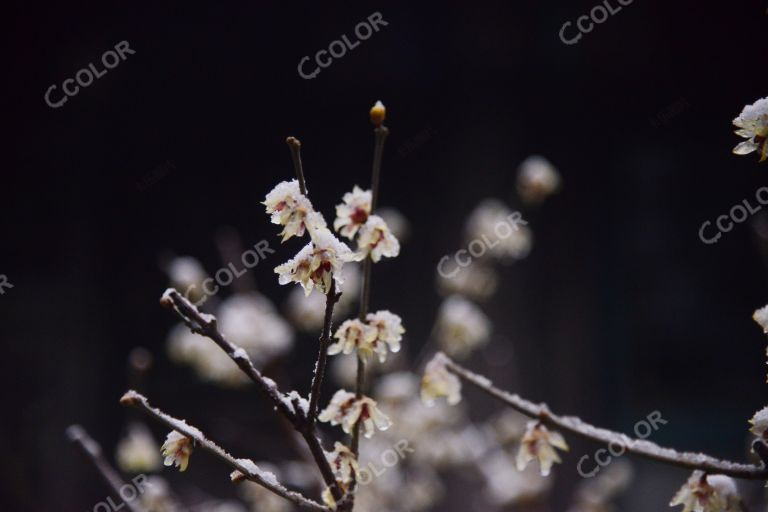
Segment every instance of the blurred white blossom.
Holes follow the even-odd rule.
[[[439,345],[450,357],[465,358],[474,350],[487,343],[490,337],[491,329],[491,323],[487,316],[476,305],[461,297],[454,295],[444,300],[438,312],[438,317],[434,327],[433,334]]]
[[[421,398],[424,403],[429,406],[434,405],[436,399],[440,397],[446,397],[449,404],[454,405],[458,403],[461,399],[461,383],[458,377],[450,372],[446,366],[447,359],[443,353],[437,353],[427,365],[421,383]]]
[[[527,157],[520,165],[517,174],[517,190],[523,200],[528,203],[538,203],[558,191],[561,181],[560,175],[554,165],[545,158],[538,155]]]
[[[484,199],[471,213],[466,223],[465,229],[467,240],[477,240],[482,242],[486,248],[489,255],[502,261],[508,262],[525,258],[530,252],[533,242],[533,236],[519,212],[513,212],[501,201],[494,199]]]
[[[382,218],[393,234],[401,243],[406,242],[410,235],[410,224],[407,218],[397,209],[390,207],[385,207],[377,209],[376,214]]]
[[[156,472],[161,466],[162,459],[159,454],[159,448],[148,428],[143,423],[132,422],[128,424],[126,435],[118,443],[116,453],[116,460],[120,469],[126,472],[134,474]]]
[[[768,406],[756,412],[750,420],[751,427],[750,432],[762,439],[768,439]]]

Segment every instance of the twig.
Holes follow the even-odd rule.
[[[768,469],[765,464],[756,465],[737,463],[718,459],[702,453],[680,452],[673,449],[661,447],[649,441],[633,439],[624,434],[593,426],[576,417],[554,415],[545,404],[536,404],[521,397],[495,387],[487,378],[469,371],[446,357],[446,368],[462,379],[521,413],[532,418],[537,419],[546,426],[568,432],[598,443],[611,446],[620,446],[630,453],[659,462],[691,470],[700,470],[710,474],[721,474],[736,478],[752,480],[768,480]],[[768,449],[761,442],[758,453],[761,457],[768,453]]]
[[[301,145],[300,141],[294,137],[287,137],[286,142],[290,149],[296,175],[299,182],[301,193],[306,196],[307,195],[307,191],[300,151]]]
[[[319,397],[327,363],[328,353],[328,349],[331,339],[331,331],[333,311],[335,303],[339,300],[341,293],[336,293],[336,286],[335,279],[332,278],[330,289],[326,296],[326,305],[322,332],[319,340],[320,344],[317,360],[311,386],[309,406],[308,421],[313,425],[316,421],[318,411]]]
[[[83,427],[79,425],[72,425],[66,429],[66,435],[71,442],[80,448],[83,453],[88,457],[104,480],[112,490],[115,493],[122,498],[121,491],[127,484],[118,473],[107,461],[103,456],[101,448],[97,442],[90,437]],[[146,512],[146,510],[133,500],[127,500],[123,502],[131,512]]]
[[[372,211],[375,210],[378,204],[380,173],[384,144],[389,133],[389,129],[384,125],[374,128],[375,140],[374,157],[372,171]]]
[[[128,391],[120,400],[121,405],[136,407],[167,427],[180,433],[193,441],[195,446],[200,447],[214,455],[238,472],[233,474],[233,480],[244,478],[262,486],[279,496],[284,498],[305,509],[320,511],[330,511],[327,507],[305,497],[301,494],[287,489],[275,479],[273,474],[261,471],[252,461],[245,459],[236,459],[215,443],[207,438],[200,430],[155,408],[151,407],[145,397],[133,391]]]
[[[181,319],[193,332],[206,336],[216,343],[240,368],[270,399],[278,412],[285,416],[305,440],[326,484],[331,490],[335,499],[339,500],[343,496],[317,435],[314,423],[310,422],[299,406],[298,401],[290,402],[286,396],[278,390],[276,383],[263,375],[256,369],[247,353],[226,340],[223,335],[218,329],[216,319],[213,315],[200,313],[198,309],[174,289],[167,289],[161,300],[161,304],[174,310]]]

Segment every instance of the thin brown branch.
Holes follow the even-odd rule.
[[[721,474],[736,478],[752,480],[768,480],[768,469],[765,464],[757,465],[737,463],[718,459],[702,453],[680,452],[673,449],[661,447],[649,441],[634,439],[624,434],[591,425],[576,417],[568,416],[558,416],[551,412],[546,404],[536,404],[521,397],[495,387],[487,378],[469,371],[446,357],[446,368],[460,378],[526,416],[536,419],[548,427],[571,433],[594,442],[611,446],[621,446],[629,453],[655,461],[691,470],[700,470],[710,474]]]
[[[247,459],[238,459],[229,454],[225,450],[209,439],[198,429],[155,408],[151,407],[145,397],[133,391],[129,391],[119,400],[122,405],[135,407],[167,427],[180,433],[193,441],[195,447],[200,447],[218,458],[236,471],[232,477],[234,481],[244,478],[260,485],[300,507],[308,510],[325,511],[331,510],[316,502],[305,497],[301,494],[287,489],[275,479],[273,474],[260,470],[253,462]]]
[[[306,196],[307,195],[307,191],[300,151],[301,149],[301,144],[299,140],[294,137],[287,137],[286,142],[290,150],[295,172],[299,183],[301,193]]]
[[[374,128],[375,140],[374,155],[372,171],[372,211],[376,209],[378,205],[379,187],[381,165],[383,154],[384,145],[390,130],[384,125]]]
[[[116,495],[121,496],[121,491],[128,483],[124,481],[118,472],[107,462],[102,453],[100,445],[88,435],[84,428],[79,425],[73,425],[67,428],[66,433],[68,439],[82,451],[95,467],[103,479]],[[131,512],[146,512],[146,509],[141,506],[136,500],[128,500],[123,502]]]
[[[247,353],[228,341],[218,329],[216,319],[213,315],[201,313],[195,306],[175,290],[169,288],[164,294],[161,302],[164,306],[172,308],[186,325],[194,332],[209,338],[219,346],[262,391],[270,398],[276,409],[289,421],[305,440],[326,484],[337,500],[341,499],[343,494],[337,483],[332,469],[326,458],[322,445],[317,435],[314,423],[309,421],[306,412],[300,406],[299,400],[290,401],[278,388],[275,382],[264,376],[256,369]]]
[[[331,278],[331,286],[326,296],[326,304],[323,327],[319,342],[319,350],[311,387],[309,406],[308,421],[312,424],[315,424],[318,412],[320,394],[327,363],[328,353],[328,349],[331,339],[332,318],[334,306],[338,301],[342,293],[336,293],[336,284],[335,279]]]

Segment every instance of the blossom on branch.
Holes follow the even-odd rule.
[[[182,473],[188,466],[190,454],[192,453],[193,445],[191,439],[174,430],[168,434],[166,440],[161,448],[162,452],[165,457],[164,464],[166,466],[176,465]]]
[[[400,352],[401,346],[402,334],[406,332],[402,325],[402,320],[398,315],[394,314],[387,310],[381,310],[374,313],[369,313],[366,317],[369,326],[373,328],[376,332],[376,336],[373,342],[373,349],[377,354],[381,363],[385,362],[388,350],[394,353]]]
[[[266,212],[271,215],[271,223],[285,226],[281,233],[283,242],[294,236],[302,236],[306,231],[326,227],[326,223],[322,215],[314,210],[309,199],[300,192],[298,180],[280,182],[273,190],[268,193],[263,203],[266,207]]]
[[[363,322],[357,319],[351,319],[343,322],[334,335],[338,341],[332,344],[328,348],[328,355],[335,355],[339,353],[350,354],[356,349],[360,355],[365,357],[370,356],[374,349],[373,343],[377,338],[377,330]]]
[[[739,143],[733,150],[733,154],[744,155],[757,151],[759,155],[759,161],[762,162],[768,158],[768,144],[765,143],[768,136],[768,97],[761,99],[750,105],[745,106],[739,116],[733,120],[733,124],[738,128],[735,133],[748,140]]]
[[[333,452],[325,452],[326,457],[331,467],[337,480],[345,484],[350,483],[354,476],[356,479],[359,474],[359,467],[357,459],[352,451],[346,446],[339,442],[335,442],[334,448]]]
[[[560,463],[561,460],[555,448],[565,451],[569,449],[562,435],[556,432],[549,430],[537,420],[529,421],[526,427],[526,431],[521,441],[516,460],[516,465],[520,471],[524,470],[528,463],[534,460],[538,460],[542,476],[548,476],[554,463]]]
[[[355,394],[344,390],[340,390],[335,393],[328,407],[319,414],[318,420],[322,422],[329,422],[333,425],[341,425],[344,433],[351,434],[356,423],[361,422],[362,430],[366,438],[371,438],[376,430],[386,431],[391,425],[390,419],[379,410],[375,401],[367,396],[357,398]]]
[[[683,512],[736,512],[739,501],[735,483],[731,478],[721,475],[708,475],[698,469],[681,488],[670,502],[670,506],[683,505]]]
[[[319,228],[310,232],[312,241],[300,250],[296,256],[287,262],[275,268],[275,272],[279,274],[279,284],[287,284],[293,282],[300,283],[308,297],[314,286],[326,294],[330,289],[332,279],[336,279],[337,285],[342,283],[341,271],[344,263],[353,260],[353,253],[344,243],[339,241],[327,228]]]
[[[398,240],[390,230],[384,220],[380,217],[376,215],[370,215],[365,223],[360,229],[358,235],[358,251],[362,260],[369,255],[374,262],[378,262],[383,257],[387,257],[392,258],[398,256],[400,251],[400,245]]]
[[[447,358],[442,352],[438,352],[427,365],[421,381],[421,399],[424,404],[430,407],[434,405],[437,398],[446,397],[448,404],[455,405],[459,403],[461,399],[461,382],[458,377],[450,372],[446,366]]]
[[[343,197],[343,203],[336,206],[336,213],[337,217],[334,222],[334,229],[343,236],[353,240],[361,226],[365,224],[371,214],[372,192],[369,190],[363,190],[355,184],[352,192],[345,193]]]

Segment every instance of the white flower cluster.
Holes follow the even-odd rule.
[[[762,162],[768,159],[768,144],[766,143],[768,136],[768,97],[757,100],[754,104],[745,106],[739,116],[733,120],[733,124],[737,129],[735,133],[739,136],[748,139],[738,144],[733,150],[733,154],[744,155],[757,151],[759,157],[759,161]]]

